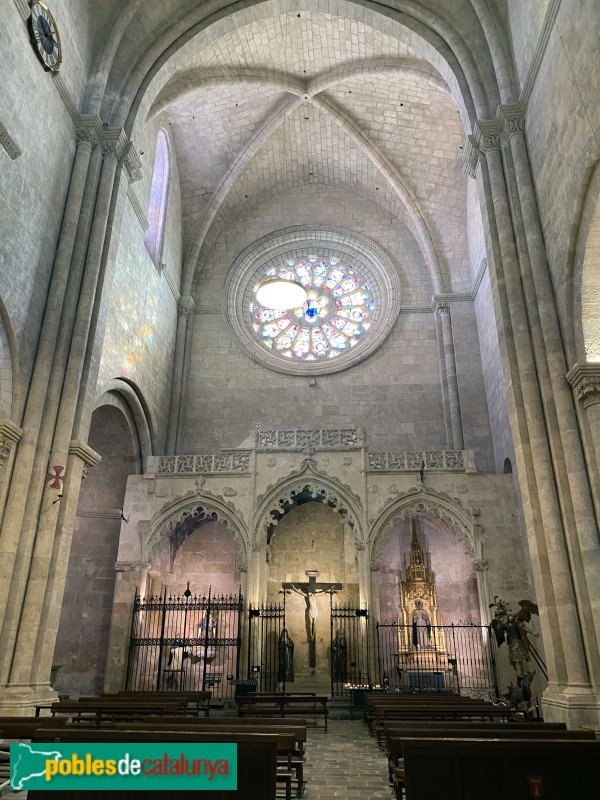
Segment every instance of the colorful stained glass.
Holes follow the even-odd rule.
[[[307,299],[303,306],[290,311],[267,309],[259,305],[254,294],[249,305],[250,321],[256,334],[271,351],[288,359],[310,361],[334,357],[357,344],[362,334],[368,330],[370,323],[365,321],[375,309],[369,286],[355,269],[347,266],[338,258],[327,258],[311,254],[303,257],[289,258],[279,267],[270,267],[265,274],[299,282],[308,290]]]

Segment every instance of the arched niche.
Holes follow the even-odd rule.
[[[137,448],[126,414],[116,404],[105,404],[95,409],[92,415],[88,439],[89,444],[103,459],[82,483],[72,541],[63,603],[54,659],[55,663],[62,665],[55,686],[60,691],[85,694],[96,694],[102,689],[106,658],[106,649],[111,621],[111,608],[115,583],[115,565],[118,553],[123,504],[128,476],[140,472]]]
[[[145,560],[152,565],[151,571],[158,569],[172,583],[178,557],[180,564],[187,560],[190,553],[195,552],[204,545],[217,548],[221,544],[229,550],[230,542],[234,543],[236,557],[229,562],[234,574],[238,576],[247,571],[247,551],[245,526],[233,508],[225,500],[204,493],[191,498],[187,496],[168,503],[151,521],[149,536],[144,545]],[[219,561],[206,561],[206,569],[197,573],[208,577],[212,574],[217,575]],[[198,531],[201,534],[188,543],[188,539]]]
[[[363,521],[364,516],[360,499],[346,486],[322,472],[315,469],[311,461],[307,459],[300,470],[284,479],[274,486],[268,487],[266,493],[258,498],[253,535],[252,547],[256,550],[265,546],[269,547],[281,519],[293,509],[308,502],[318,502],[324,504],[341,516],[353,532],[356,545],[363,547],[365,539]]]
[[[182,541],[176,544],[171,537],[164,537],[159,543],[155,551],[150,571],[154,586],[157,576],[162,577],[162,586],[168,584],[168,591],[175,595],[182,595],[188,584],[193,595],[207,595],[210,588],[212,595],[234,595],[238,593],[241,583],[241,568],[237,545],[232,533],[225,523],[208,515],[187,531]]]
[[[405,576],[405,570],[410,561],[410,550],[413,518],[419,543],[422,547],[426,563],[434,573],[437,599],[437,623],[445,625],[479,617],[479,602],[476,577],[473,570],[472,559],[467,556],[462,541],[450,533],[447,527],[437,517],[427,514],[414,516],[396,517],[382,534],[378,549],[380,619],[391,620],[402,616],[400,612],[400,582]],[[410,620],[403,620],[404,624],[409,624]]]
[[[575,292],[574,303],[575,336],[579,362],[600,363],[600,165],[597,165],[593,173],[586,196],[580,221],[574,277]]]
[[[18,364],[16,342],[7,311],[0,298],[0,420],[11,419],[15,422],[19,419],[20,403],[20,384]]]

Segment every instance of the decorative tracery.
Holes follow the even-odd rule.
[[[375,307],[369,284],[353,268],[346,266],[333,256],[327,259],[314,255],[305,257],[289,258],[284,266],[268,270],[267,275],[301,283],[307,290],[307,298],[303,306],[287,311],[269,309],[258,304],[254,293],[249,307],[254,330],[264,346],[274,352],[287,358],[308,361],[334,357],[354,346],[370,326],[369,318]]]

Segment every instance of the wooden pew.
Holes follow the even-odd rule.
[[[365,696],[365,703],[363,711],[363,719],[371,734],[374,719],[379,709],[386,708],[410,709],[425,705],[435,705],[435,707],[445,707],[458,705],[463,706],[471,706],[485,702],[483,701],[457,695],[399,694],[387,694],[376,693]]]
[[[145,720],[138,723],[117,725],[116,729],[156,731],[167,730],[171,732],[190,731],[209,734],[214,732],[220,735],[228,733],[235,734],[239,732],[246,734],[254,733],[276,735],[278,739],[278,781],[285,785],[287,800],[291,795],[292,782],[295,778],[297,796],[302,796],[304,788],[304,747],[307,737],[306,726],[279,725],[287,720],[265,720],[230,718],[213,718],[209,721],[178,717],[169,719],[158,717]],[[247,725],[248,721],[254,724]]]
[[[52,704],[51,711],[52,716],[59,715],[65,715],[74,722],[81,724],[93,723],[98,727],[104,723],[118,719],[125,720],[138,720],[150,715],[179,715],[181,708],[181,703],[170,704],[162,703],[147,704],[145,701],[136,703],[113,703],[100,700],[94,702],[90,701],[84,702],[70,702],[60,701]]]
[[[569,731],[543,730],[543,725],[537,725],[533,732],[527,724],[521,724],[520,729],[503,729],[507,726],[496,725],[490,730],[476,726],[471,729],[452,730],[448,728],[443,729],[433,725],[430,730],[407,728],[401,735],[393,734],[388,737],[388,762],[390,782],[395,784],[397,798],[402,797],[398,789],[403,783],[401,770],[397,770],[398,765],[402,768],[405,764],[404,757],[404,742],[408,739],[432,739],[450,737],[458,737],[462,739],[509,739],[530,741],[533,737],[536,740],[580,740],[595,741],[594,733],[583,731]],[[394,777],[400,779],[394,782]]]
[[[380,745],[385,721],[393,719],[400,720],[420,719],[425,720],[456,720],[463,719],[499,721],[509,719],[512,714],[512,710],[504,706],[495,706],[490,703],[460,703],[452,704],[448,703],[438,704],[434,702],[422,704],[411,704],[410,708],[404,707],[394,707],[376,706],[374,718],[371,722],[371,731],[377,738]]]
[[[238,791],[202,791],[200,800],[276,800],[277,757],[278,737],[274,735],[238,732],[233,733],[198,733],[190,731],[150,731],[107,728],[81,729],[71,727],[67,729],[45,729],[42,735],[35,736],[34,742],[130,742],[140,743],[151,742],[222,743],[231,742],[237,744],[238,758]],[[191,800],[190,791],[173,791],[166,793],[163,789],[138,791],[133,790],[125,792],[128,800]],[[29,791],[27,800],[89,800],[89,792],[72,790],[65,792],[50,790]],[[117,791],[102,791],[102,800],[123,800],[125,793]]]
[[[584,798],[596,796],[600,785],[600,741],[585,741],[538,739],[464,739],[447,737],[436,739],[404,739],[405,790],[407,800],[431,800],[438,797],[447,800],[502,800],[526,797],[542,797],[552,800],[559,798]]]
[[[2,731],[2,738],[11,739],[31,739],[36,730],[47,727],[57,728],[67,723],[67,718],[39,717],[4,716],[0,718],[0,728]]]
[[[151,702],[155,701],[168,702],[175,700],[187,698],[188,705],[195,706],[196,715],[199,716],[202,711],[207,718],[210,712],[210,702],[212,698],[212,692],[208,690],[204,691],[136,691],[122,690],[117,693],[102,693],[100,697],[115,697],[123,699],[127,698],[132,700],[145,699]]]
[[[328,711],[327,706],[328,697],[315,695],[301,695],[274,693],[259,696],[249,695],[237,698],[238,714],[242,718],[244,714],[262,716],[277,716],[282,717],[298,715],[314,716],[314,722],[307,723],[314,727],[322,727],[327,732]],[[318,726],[317,719],[321,714],[324,718],[324,726]]]

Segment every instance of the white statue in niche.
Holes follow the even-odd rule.
[[[415,604],[415,609],[412,616],[412,633],[413,645],[418,649],[427,648],[431,646],[431,622],[428,614],[424,609],[422,600],[417,600]]]

